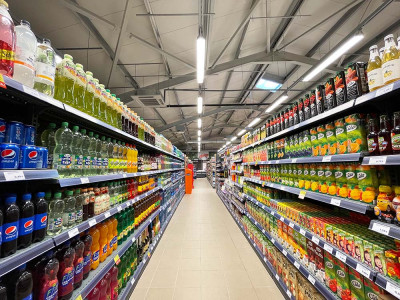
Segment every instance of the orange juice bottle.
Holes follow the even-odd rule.
[[[138,172],[138,151],[134,145],[133,144],[132,155],[132,170],[134,173]]]
[[[108,247],[107,248],[107,256],[111,255],[113,251],[113,236],[114,238],[113,231],[113,224],[111,218],[105,222],[108,229],[107,238]]]
[[[107,251],[108,245],[107,241],[108,237],[108,228],[104,221],[103,223],[98,224],[97,226],[100,232],[100,237],[99,241],[100,247],[100,262],[102,262],[106,259],[107,255]]]
[[[89,232],[89,233],[92,237],[92,243],[91,250],[92,254],[91,261],[91,269],[93,270],[97,269],[97,268],[99,264],[99,257],[100,247],[99,242],[100,234],[99,230],[95,227],[92,227]]]
[[[113,230],[112,228],[113,236],[113,243],[112,241],[113,249],[116,250],[117,250],[118,242],[118,232],[117,227],[118,223],[117,218],[114,218],[113,216],[112,220]]]
[[[127,172],[129,173],[133,173],[132,168],[132,146],[128,144],[126,144],[127,148]]]

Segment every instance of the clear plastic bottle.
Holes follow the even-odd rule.
[[[118,158],[119,162],[118,167],[118,173],[122,173],[124,169],[124,165],[123,154],[124,149],[122,145],[121,141],[118,141]]]
[[[53,160],[53,169],[57,169],[59,174],[60,178],[62,178],[70,176],[73,165],[71,144],[72,142],[72,131],[68,127],[68,122],[62,122],[61,127],[56,131],[55,136],[55,141],[56,145],[54,149]]]
[[[386,85],[400,79],[400,65],[399,50],[397,50],[393,34],[390,34],[385,37],[385,50],[383,54],[382,64],[383,84]]]
[[[112,169],[113,173],[118,173],[119,164],[118,151],[119,150],[118,145],[116,141],[116,139],[113,139],[113,149],[112,160],[113,158]]]
[[[75,106],[74,95],[74,86],[76,79],[76,68],[73,62],[73,57],[68,54],[64,54],[63,60],[58,64],[56,68],[55,79],[55,87],[54,98],[71,106]]]
[[[54,194],[54,198],[50,201],[49,206],[48,223],[47,234],[51,236],[59,234],[61,232],[63,223],[64,202],[61,198],[61,192],[57,192]]]
[[[75,207],[76,201],[72,190],[67,190],[65,193],[64,203],[63,222],[63,228],[70,228],[76,225],[76,214]]]
[[[108,171],[108,143],[105,138],[105,136],[102,136],[101,139],[101,149],[102,167],[101,172],[102,174],[106,174]]]
[[[0,74],[5,75],[9,77],[13,76],[14,67],[15,45],[16,40],[15,35],[14,24],[12,19],[8,11],[8,4],[5,0],[1,0],[0,3],[0,50],[2,53],[2,58],[0,61]]]
[[[90,141],[89,146],[89,156],[90,154],[91,163],[90,174],[93,175],[97,173],[97,157],[96,146],[97,142],[95,136],[94,138],[93,132],[89,132],[89,137]]]
[[[36,37],[32,31],[31,31],[29,22],[22,20],[20,24],[15,27],[16,41],[16,48],[13,79],[14,79],[28,87],[33,88],[34,84],[35,73],[35,69],[34,65],[36,58],[37,45],[37,41]]]
[[[95,86],[95,91],[93,107],[93,116],[98,119],[101,120],[100,104],[101,102],[101,91],[99,83],[99,80],[96,78],[93,79]]]
[[[73,126],[73,131],[72,129],[73,134],[72,141],[72,152],[74,163],[74,167],[71,171],[71,176],[76,177],[82,176],[83,174],[83,163],[82,142],[82,136],[80,132],[79,131],[79,126]]]
[[[97,174],[102,174],[103,165],[102,164],[102,156],[101,152],[102,144],[101,140],[99,139],[99,135],[97,134],[95,135],[96,141],[96,147],[97,165]]]
[[[84,102],[84,112],[92,116],[94,115],[93,112],[94,103],[95,91],[96,86],[93,77],[93,73],[89,71],[86,71],[87,85],[87,87],[85,91]]]
[[[37,47],[37,52],[35,64],[36,75],[35,76],[34,89],[47,95],[52,96],[54,95],[54,90],[55,68],[55,53],[52,47],[49,39],[43,39],[41,44],[40,42]]]
[[[77,224],[81,223],[83,219],[83,206],[85,198],[85,197],[84,193],[81,193],[81,189],[79,188],[78,188],[74,190],[75,203],[76,221]]]
[[[83,69],[83,66],[78,63],[74,66],[76,66],[76,79],[73,92],[75,108],[76,108],[81,111],[85,112],[85,104],[84,104],[87,85],[87,78],[86,74]]]
[[[129,172],[127,171],[128,163],[128,157],[127,159],[128,148],[126,144],[124,143],[123,142],[121,146],[123,150],[122,155],[122,170],[120,171],[125,172]]]
[[[370,53],[370,57],[368,63],[367,70],[367,74],[369,90],[373,91],[381,87],[382,87],[383,84],[382,79],[383,81],[382,70],[382,62],[379,56],[378,48],[377,45],[374,45],[369,48]]]
[[[108,164],[107,173],[112,173],[112,165],[113,149],[113,145],[111,141],[111,138],[107,138],[107,148]]]
[[[83,156],[83,175],[87,176],[91,174],[91,157],[89,151],[90,139],[88,135],[86,135],[86,129],[82,129],[81,132],[82,139],[81,148],[81,152]]]
[[[55,146],[55,132],[56,124],[54,123],[49,123],[48,127],[42,132],[41,137],[41,144],[43,147],[47,147],[48,151],[48,168],[52,168],[53,162],[53,154]]]
[[[100,104],[100,120],[104,121],[102,122],[107,122],[107,96],[104,84],[99,84],[99,87],[101,91]]]

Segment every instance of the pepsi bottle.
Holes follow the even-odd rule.
[[[3,212],[4,221],[4,225],[2,227],[2,238],[1,257],[6,257],[10,255],[15,253],[17,249],[18,232],[20,212],[18,207],[16,204],[16,194],[10,194],[5,197],[5,204]]]
[[[2,239],[3,227],[3,213],[0,207],[0,254],[1,252],[1,247],[2,241],[3,237]],[[1,296],[0,295],[0,300],[2,300]]]
[[[34,205],[32,201],[31,202],[32,195],[28,193],[22,195],[22,198],[19,204],[20,216],[19,222],[18,245],[18,249],[26,248],[31,245],[34,225]]]
[[[35,216],[34,221],[33,238],[33,242],[39,242],[43,240],[45,238],[46,234],[47,223],[48,213],[48,204],[46,200],[45,199],[45,193],[43,192],[38,192],[35,199],[34,204],[34,212]]]
[[[12,273],[9,281],[10,285],[10,289],[7,289],[9,299],[21,300],[25,300],[32,299],[33,280],[31,272],[26,270],[26,264],[23,264],[16,270]]]
[[[7,291],[6,287],[2,282],[0,278],[0,300],[7,300]]]

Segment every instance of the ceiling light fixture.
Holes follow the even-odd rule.
[[[226,143],[228,145],[232,143],[229,141]]]
[[[324,69],[330,65],[339,58],[351,48],[353,47],[364,38],[364,34],[360,31],[351,38],[341,46],[338,48],[331,54],[325,59],[306,76],[303,79],[303,81],[309,81]]]
[[[262,120],[260,118],[256,118],[246,127],[253,127]]]
[[[198,133],[199,138],[201,135],[201,130],[199,128]]]
[[[236,135],[240,137],[241,136],[247,132],[245,131],[247,130],[243,129]]]
[[[268,108],[265,112],[268,113],[272,111],[284,101],[287,99],[288,99],[288,95],[283,95],[279,98],[270,106]]]
[[[198,137],[198,142],[201,142],[201,137]]]
[[[198,114],[201,114],[203,109],[203,99],[200,95],[197,99],[197,110]]]
[[[200,34],[197,39],[196,47],[197,63],[197,82],[201,85],[204,81],[205,65],[205,61],[206,43],[204,37]]]
[[[202,125],[202,121],[200,117],[198,120],[198,128],[200,129]]]
[[[235,141],[237,138],[236,136],[231,138],[231,142]]]

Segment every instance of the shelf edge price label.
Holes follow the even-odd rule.
[[[369,159],[369,163],[367,164],[372,165],[385,165],[386,163],[387,156],[379,156],[377,157],[370,157]]]
[[[390,227],[385,225],[374,222],[372,228],[372,230],[379,233],[387,236],[389,234],[390,228]]]
[[[83,300],[82,296],[80,294],[79,296],[74,299],[76,300]]]
[[[271,240],[271,244],[272,242],[274,245],[275,241],[273,237]]]
[[[123,174],[123,178],[126,178],[127,176],[127,174]]]
[[[263,258],[264,262],[267,262],[267,260],[265,256]]]
[[[284,219],[281,215],[280,220],[282,222],[284,222]]]
[[[322,162],[330,162],[332,157],[333,156],[325,156],[322,158]]]
[[[79,234],[79,232],[78,228],[75,228],[73,229],[69,231],[68,230],[68,234],[69,238],[71,238]]]
[[[120,206],[117,207],[118,212],[120,212],[122,209],[122,207]]]
[[[287,256],[287,252],[284,248],[282,251],[282,252],[284,256]]]
[[[131,281],[131,285],[133,285],[135,281],[135,278],[132,278]]]
[[[346,255],[339,251],[336,251],[336,257],[342,261],[342,262],[346,263]]]
[[[395,295],[399,300],[400,298],[400,287],[397,286],[391,283],[392,282],[387,282],[386,285],[386,290],[393,295]]]
[[[357,262],[356,271],[358,272],[364,276],[368,278],[370,277],[370,273],[371,273],[369,269],[358,263]]]
[[[306,195],[306,191],[302,190],[303,191],[300,191],[298,198],[300,199],[304,199]]]
[[[289,222],[289,227],[294,228],[294,223],[293,222]]]
[[[394,83],[390,84],[377,90],[376,93],[376,97],[380,96],[381,95],[385,94],[392,91],[393,89],[393,84]]]
[[[14,171],[10,172],[4,172],[4,176],[6,181],[12,181],[25,180],[25,177],[23,171]]]
[[[292,295],[290,291],[288,289],[286,292],[289,298],[291,298]]]
[[[278,273],[277,275],[276,273],[275,277],[279,282],[279,278],[280,280]]]
[[[296,163],[297,162],[297,158],[291,160],[292,163]]]
[[[90,227],[92,227],[97,224],[97,223],[96,219],[91,219],[91,221],[90,219],[88,223]]]
[[[275,212],[273,210],[271,213],[272,216],[275,216]]]
[[[300,235],[301,233],[304,237],[306,234],[306,233],[304,229],[300,228]]]
[[[294,264],[297,269],[299,269],[300,268],[300,264],[296,261],[295,260]]]
[[[265,230],[263,229],[262,230],[262,231],[265,235]]]
[[[106,217],[104,218],[109,218],[110,216],[110,212],[105,212],[104,216]]]
[[[324,250],[330,253],[331,255],[333,251],[333,249],[334,248],[329,245],[325,243],[324,246]]]
[[[314,277],[310,275],[308,275],[308,279],[312,284],[313,285],[314,285],[316,281]]]
[[[83,177],[81,178],[80,179],[81,183],[84,184],[88,184],[90,182],[88,177]]]
[[[120,261],[120,258],[118,254],[114,257],[114,261],[116,265],[119,265]]]
[[[341,205],[341,201],[340,199],[332,198],[331,199],[330,204],[332,205],[339,206]]]
[[[312,236],[312,240],[315,244],[319,245],[319,239],[314,236]]]

